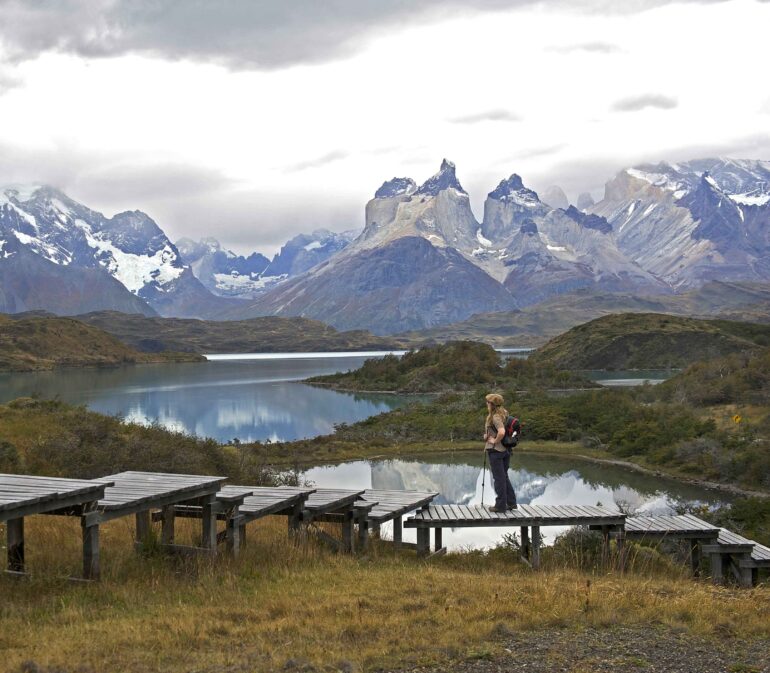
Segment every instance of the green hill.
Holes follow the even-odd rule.
[[[735,353],[752,352],[770,345],[770,325],[719,320],[704,320],[651,313],[628,313],[603,317],[578,326],[553,339],[533,353],[530,359],[533,363],[546,364],[565,369],[602,369],[609,370],[682,368],[696,361],[712,359]]]
[[[147,352],[170,351],[202,353],[238,353],[379,350],[401,349],[403,345],[398,339],[377,337],[364,330],[341,332],[319,321],[302,318],[262,317],[239,321],[209,321],[192,319],[164,318],[105,311],[79,315],[76,319],[104,330],[137,350]]]
[[[537,367],[524,360],[512,359],[502,363],[498,353],[489,345],[470,341],[459,341],[438,345],[428,346],[409,352],[402,357],[391,356],[367,360],[362,367],[355,371],[311,378],[309,381],[340,389],[363,391],[436,392],[474,389],[480,386],[496,387],[504,384],[512,389],[545,388],[576,388],[593,387],[592,383],[572,373],[558,371],[548,365]]]
[[[655,391],[657,397],[669,401],[684,401],[699,406],[732,404],[770,405],[770,347],[757,352],[737,353],[723,357],[692,364],[684,371],[657,387]]]
[[[71,318],[39,317],[16,319],[0,314],[0,371],[24,371],[43,370],[69,366],[111,366],[141,363],[179,361],[198,361],[204,359],[193,354],[165,353],[140,353],[102,330]]]

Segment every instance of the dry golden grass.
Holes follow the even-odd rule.
[[[288,544],[285,519],[272,519],[249,526],[248,539],[240,559],[176,559],[158,554],[138,555],[132,551],[133,527],[127,518],[102,526],[102,582],[88,585],[71,583],[64,578],[79,571],[79,526],[76,520],[33,516],[27,526],[28,580],[0,576],[0,669],[17,671],[24,660],[69,671],[82,666],[98,671],[263,671],[280,669],[289,659],[306,659],[323,668],[347,661],[366,670],[388,665],[435,662],[480,650],[495,652],[495,633],[557,626],[572,629],[620,624],[679,627],[693,633],[720,636],[727,632],[741,638],[770,637],[770,587],[746,591],[716,587],[687,579],[686,572],[645,551],[637,558],[636,569],[624,575],[557,569],[546,553],[544,571],[534,573],[505,552],[455,554],[425,562],[406,551],[396,554],[384,543],[376,543],[365,557],[334,556],[311,538]],[[181,543],[193,542],[197,521],[180,521],[177,536]]]

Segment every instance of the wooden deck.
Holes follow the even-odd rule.
[[[760,568],[770,568],[770,548],[725,529],[721,528],[715,542],[703,546],[703,552],[709,555],[711,560],[712,580],[716,583],[723,583],[725,579],[725,570],[732,574],[737,582],[744,587],[750,587],[756,585],[758,581],[758,572]]]
[[[419,555],[428,555],[430,551],[430,529],[434,529],[434,555],[445,553],[442,538],[442,528],[493,527],[520,527],[523,556],[528,562],[531,554],[532,567],[538,568],[540,563],[541,526],[586,525],[601,529],[608,549],[610,531],[622,531],[626,520],[626,515],[602,507],[594,506],[560,505],[547,506],[541,505],[521,505],[516,509],[500,513],[492,512],[482,506],[450,505],[429,506],[404,522],[404,527],[417,529],[417,550]],[[530,544],[529,531],[530,527],[532,531],[532,543]]]
[[[153,510],[162,509],[161,544],[169,550],[180,552],[203,551],[215,554],[217,545],[217,535],[216,520],[222,504],[217,502],[216,495],[227,478],[214,476],[128,471],[98,479],[93,481],[111,484],[98,502],[98,512],[93,514],[101,523],[125,516],[136,515],[136,541],[139,546],[146,545],[151,537],[151,514]],[[174,544],[175,505],[193,504],[201,506],[202,530],[201,547],[185,547]]]
[[[110,482],[96,483],[92,481],[35,476],[0,474],[0,522],[6,522],[7,548],[7,571],[22,575],[25,571],[24,517],[38,514],[55,514],[80,516],[82,524],[83,579],[97,579],[100,573],[99,560],[99,522],[87,517],[97,509],[97,502],[103,495]]]
[[[407,491],[376,489],[366,489],[361,497],[364,500],[377,503],[368,514],[366,526],[378,534],[382,524],[388,521],[393,521],[393,543],[396,548],[403,546],[403,518],[407,513],[426,508],[440,493],[436,492]]]

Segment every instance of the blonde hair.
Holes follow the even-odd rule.
[[[491,393],[486,396],[485,400],[492,404],[493,408],[488,414],[485,423],[485,428],[493,426],[493,421],[495,416],[499,416],[503,423],[504,423],[508,415],[507,410],[502,406],[504,401],[501,395],[493,393]]]

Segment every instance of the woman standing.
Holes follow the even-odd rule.
[[[488,413],[486,420],[484,437],[485,447],[489,461],[496,497],[495,505],[488,508],[493,512],[503,512],[517,507],[515,493],[507,473],[510,463],[511,450],[502,445],[502,440],[505,434],[505,423],[508,413],[503,407],[503,397],[498,394],[492,393],[485,396]]]

